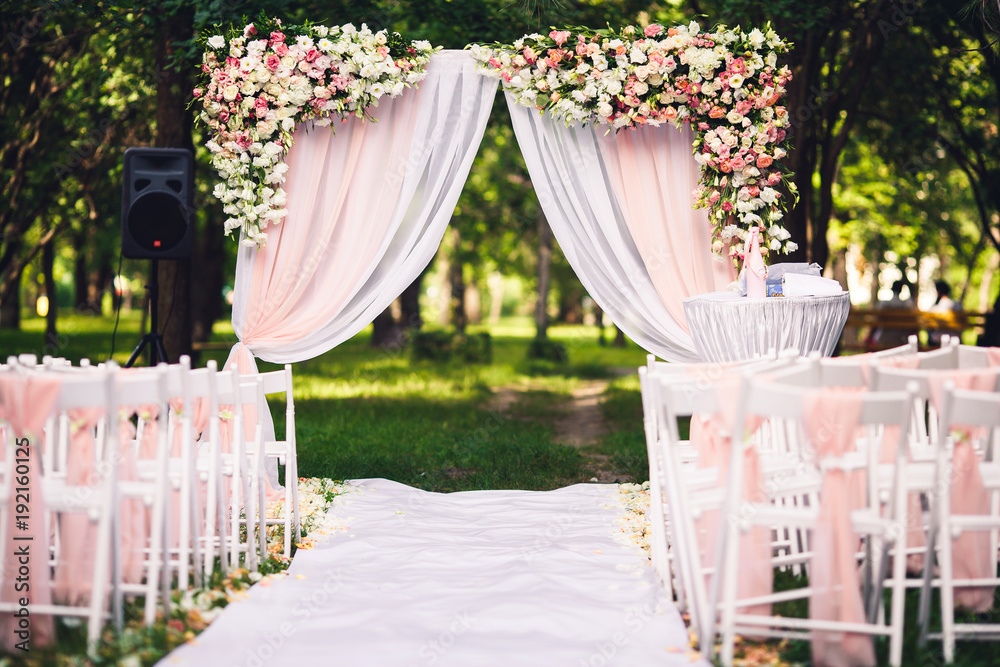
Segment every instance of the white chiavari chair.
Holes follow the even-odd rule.
[[[86,596],[76,596],[65,603],[33,604],[28,607],[30,614],[82,619],[86,622],[88,646],[91,650],[95,648],[105,622],[113,618],[111,601],[119,579],[113,565],[121,559],[113,536],[114,508],[117,497],[117,457],[111,454],[116,450],[117,434],[113,429],[105,429],[103,436],[109,441],[100,450],[104,455],[98,459],[96,447],[91,453],[91,460],[82,463],[91,467],[94,474],[87,475],[83,484],[71,483],[64,477],[46,477],[44,467],[31,473],[40,476],[46,516],[59,518],[72,513],[84,513],[94,530],[92,543],[72,546],[90,550],[91,564]],[[60,376],[59,396],[52,414],[86,408],[103,410],[105,417],[115,411],[115,369],[111,369],[78,377]],[[13,496],[15,475],[13,451],[7,451],[4,480],[0,487],[0,513],[4,514],[0,541],[6,541],[5,529],[10,522],[6,520],[7,506]],[[31,355],[23,355],[24,359],[5,371],[9,373],[31,373],[27,368],[36,366]],[[11,602],[0,602],[0,612],[13,612],[18,604]],[[0,569],[10,555],[5,553],[0,556]],[[45,554],[45,568],[49,566],[49,554]],[[13,441],[9,438],[3,445],[9,448]],[[120,611],[116,609],[115,615],[120,623]],[[46,535],[52,532],[47,522]],[[61,549],[68,549],[70,545],[62,544]]]
[[[277,459],[278,463],[285,466],[284,493],[281,517],[266,518],[266,525],[283,525],[284,529],[283,555],[290,558],[293,536],[296,541],[300,538],[300,530],[297,457],[295,433],[295,417],[293,393],[292,368],[290,364],[286,364],[282,370],[260,373],[263,395],[283,394],[285,402],[285,440],[264,441],[265,456]],[[261,409],[266,409],[262,403]]]
[[[890,637],[890,664],[899,665],[901,661],[905,563],[903,559],[895,559],[891,578],[892,614],[888,624],[874,620],[871,608],[866,623],[845,623],[840,621],[786,618],[776,616],[739,613],[737,609],[809,597],[813,591],[808,587],[748,599],[737,599],[737,580],[740,568],[739,533],[755,526],[794,525],[811,532],[818,527],[819,507],[784,507],[768,502],[755,502],[743,499],[742,478],[746,443],[734,442],[729,462],[730,467],[725,514],[731,520],[723,521],[726,535],[721,548],[721,577],[714,577],[710,599],[718,601],[721,662],[725,665],[733,664],[734,639],[737,633],[791,638],[808,639],[810,631],[850,632]],[[890,514],[884,518],[870,497],[864,508],[850,512],[851,526],[857,534],[875,536],[881,554],[894,544],[905,548],[905,530],[900,536],[894,527],[905,520],[906,506],[903,479],[906,473],[905,442],[912,396],[905,392],[859,394],[862,403],[860,421],[868,431],[867,440],[874,443],[876,426],[898,425],[900,432],[895,459],[895,479]],[[805,417],[805,392],[802,386],[780,384],[772,380],[754,380],[744,378],[734,424],[741,424],[749,414],[785,420],[801,426]],[[821,478],[833,471],[868,470],[871,458],[861,455],[846,455],[835,459],[812,460],[813,472]],[[800,447],[804,463],[809,463],[810,445],[803,439]],[[884,577],[879,574],[873,583],[880,590]],[[803,552],[802,556],[815,558],[815,553]],[[817,574],[812,568],[809,576]]]
[[[932,502],[931,550],[936,556],[939,573],[934,575],[934,561],[928,558],[922,583],[919,617],[922,644],[928,639],[942,640],[945,662],[953,662],[956,640],[1000,640],[1000,623],[956,623],[956,589],[971,589],[972,597],[987,610],[993,606],[993,589],[1000,584],[1000,578],[996,577],[998,538],[1000,534],[1000,463],[997,456],[997,447],[1000,442],[1000,386],[994,386],[992,391],[975,391],[956,389],[953,382],[945,381],[941,398],[940,427],[936,444],[937,476]],[[954,464],[956,446],[972,446],[973,460],[963,459],[966,468],[971,465],[982,481],[983,497],[976,504],[982,505],[981,513],[959,512],[951,505],[954,487],[968,483],[966,479],[973,471]],[[942,627],[940,632],[929,633],[931,594],[933,588],[939,588]],[[958,558],[971,559],[972,567],[985,576],[955,578],[955,565]],[[974,535],[988,532],[988,539],[964,544],[967,552],[956,555],[955,540],[970,532]]]

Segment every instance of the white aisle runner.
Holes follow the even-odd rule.
[[[706,664],[687,651],[687,632],[672,602],[667,599],[644,555],[635,547],[618,543],[616,485],[578,485],[548,492],[484,491],[447,494],[430,493],[385,480],[362,480],[358,494],[350,494],[330,510],[352,527],[309,550],[298,550],[286,577],[268,586],[254,586],[247,599],[231,604],[194,643],[177,649],[159,664],[223,667],[304,666],[450,667],[516,666],[573,667],[612,665],[638,666]]]

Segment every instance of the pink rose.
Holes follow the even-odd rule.
[[[262,119],[267,115],[268,111],[266,108],[257,107],[255,110],[255,114],[257,118]]]
[[[740,100],[736,105],[736,111],[742,115],[746,115],[751,109],[752,105],[749,101],[745,100]]]
[[[265,58],[264,64],[269,70],[274,71],[278,69],[280,65],[280,58],[275,54],[268,54]]]
[[[279,43],[283,43],[285,39],[285,35],[279,31],[275,31],[270,33],[269,40],[271,47]]]
[[[313,63],[321,55],[319,51],[315,49],[311,49],[306,55],[305,58],[306,62]]]
[[[762,154],[758,156],[756,162],[756,166],[762,169],[771,166],[773,161],[770,155]]]
[[[201,88],[194,88],[193,92],[193,96],[195,97],[199,97],[203,94],[204,90]]]
[[[530,47],[524,47],[522,54],[528,64],[534,64],[536,61],[536,55]]]
[[[733,210],[733,206],[731,202],[727,201],[722,203],[722,207],[723,211],[728,212],[729,212]]]
[[[644,35],[647,37],[653,37],[660,33],[663,29],[661,25],[655,24],[651,24],[644,29]]]
[[[746,165],[745,161],[741,156],[736,156],[730,160],[730,166],[734,169],[738,169],[736,170],[743,169]]]
[[[706,131],[709,129],[709,125],[707,123],[703,122],[699,122],[698,125],[698,129],[701,131]]]
[[[669,120],[673,120],[677,115],[676,109],[672,106],[668,106],[664,111],[664,116]]]
[[[732,171],[733,167],[729,160],[723,160],[719,166],[719,170],[725,173],[729,173]]]
[[[721,118],[725,115],[725,111],[721,108],[717,106],[713,106],[710,110],[708,114],[710,118],[716,119]]]
[[[554,30],[549,33],[549,37],[555,41],[558,46],[562,46],[565,41],[569,38],[571,33],[568,31],[558,31]]]
[[[778,184],[781,180],[781,175],[776,172],[769,175],[767,181],[768,185],[772,186]]]
[[[279,43],[274,46],[274,51],[279,57],[283,57],[288,54],[288,47],[283,43]]]
[[[754,185],[749,187],[748,190],[751,197],[756,197],[760,194],[760,190],[758,186]]]
[[[576,54],[581,57],[586,57],[588,54],[588,47],[586,43],[581,42],[577,44],[576,49]]]
[[[253,23],[249,23],[245,28],[243,33],[244,37],[248,37],[251,35],[257,34],[257,31]]]
[[[223,108],[219,113],[219,120],[224,123],[228,122],[230,115],[229,111]]]
[[[717,191],[713,191],[709,198],[709,201],[714,204],[718,202],[721,198],[721,194]]]

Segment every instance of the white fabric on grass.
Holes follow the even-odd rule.
[[[687,632],[673,603],[666,598],[643,552],[616,542],[618,510],[601,507],[616,502],[616,485],[577,485],[549,492],[482,491],[447,494],[430,493],[385,480],[358,481],[361,491],[330,511],[346,519],[351,529],[294,556],[288,578],[251,590],[248,599],[231,604],[193,644],[181,646],[160,663],[166,667],[180,665],[344,665],[478,667],[612,665],[696,665],[687,654]]]

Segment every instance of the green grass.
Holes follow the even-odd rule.
[[[296,417],[300,475],[339,479],[383,477],[428,490],[451,491],[494,488],[549,489],[589,479],[585,457],[578,451],[554,443],[553,422],[561,416],[571,391],[589,378],[613,376],[617,367],[636,367],[644,362],[645,353],[631,342],[624,348],[597,345],[596,327],[551,327],[550,335],[568,346],[570,361],[565,367],[540,369],[525,356],[533,331],[530,320],[511,318],[492,328],[494,361],[490,364],[412,362],[408,350],[371,348],[369,333],[365,331],[332,351],[294,366]],[[71,315],[59,321],[60,332],[65,332],[56,351],[44,350],[44,320],[27,318],[21,332],[0,331],[0,348],[6,355],[24,352],[59,354],[76,362],[84,357],[97,361],[108,358],[113,319]],[[123,315],[117,338],[115,359],[123,364],[138,339],[139,316]],[[517,401],[504,413],[490,409],[495,388],[511,387],[520,391]],[[212,341],[236,342],[229,323],[219,322],[214,329]],[[272,400],[271,408],[279,434],[284,428],[284,401]],[[198,365],[212,358],[223,364],[229,350],[204,351]],[[261,371],[279,367],[260,361]],[[639,406],[638,392],[627,398]]]

